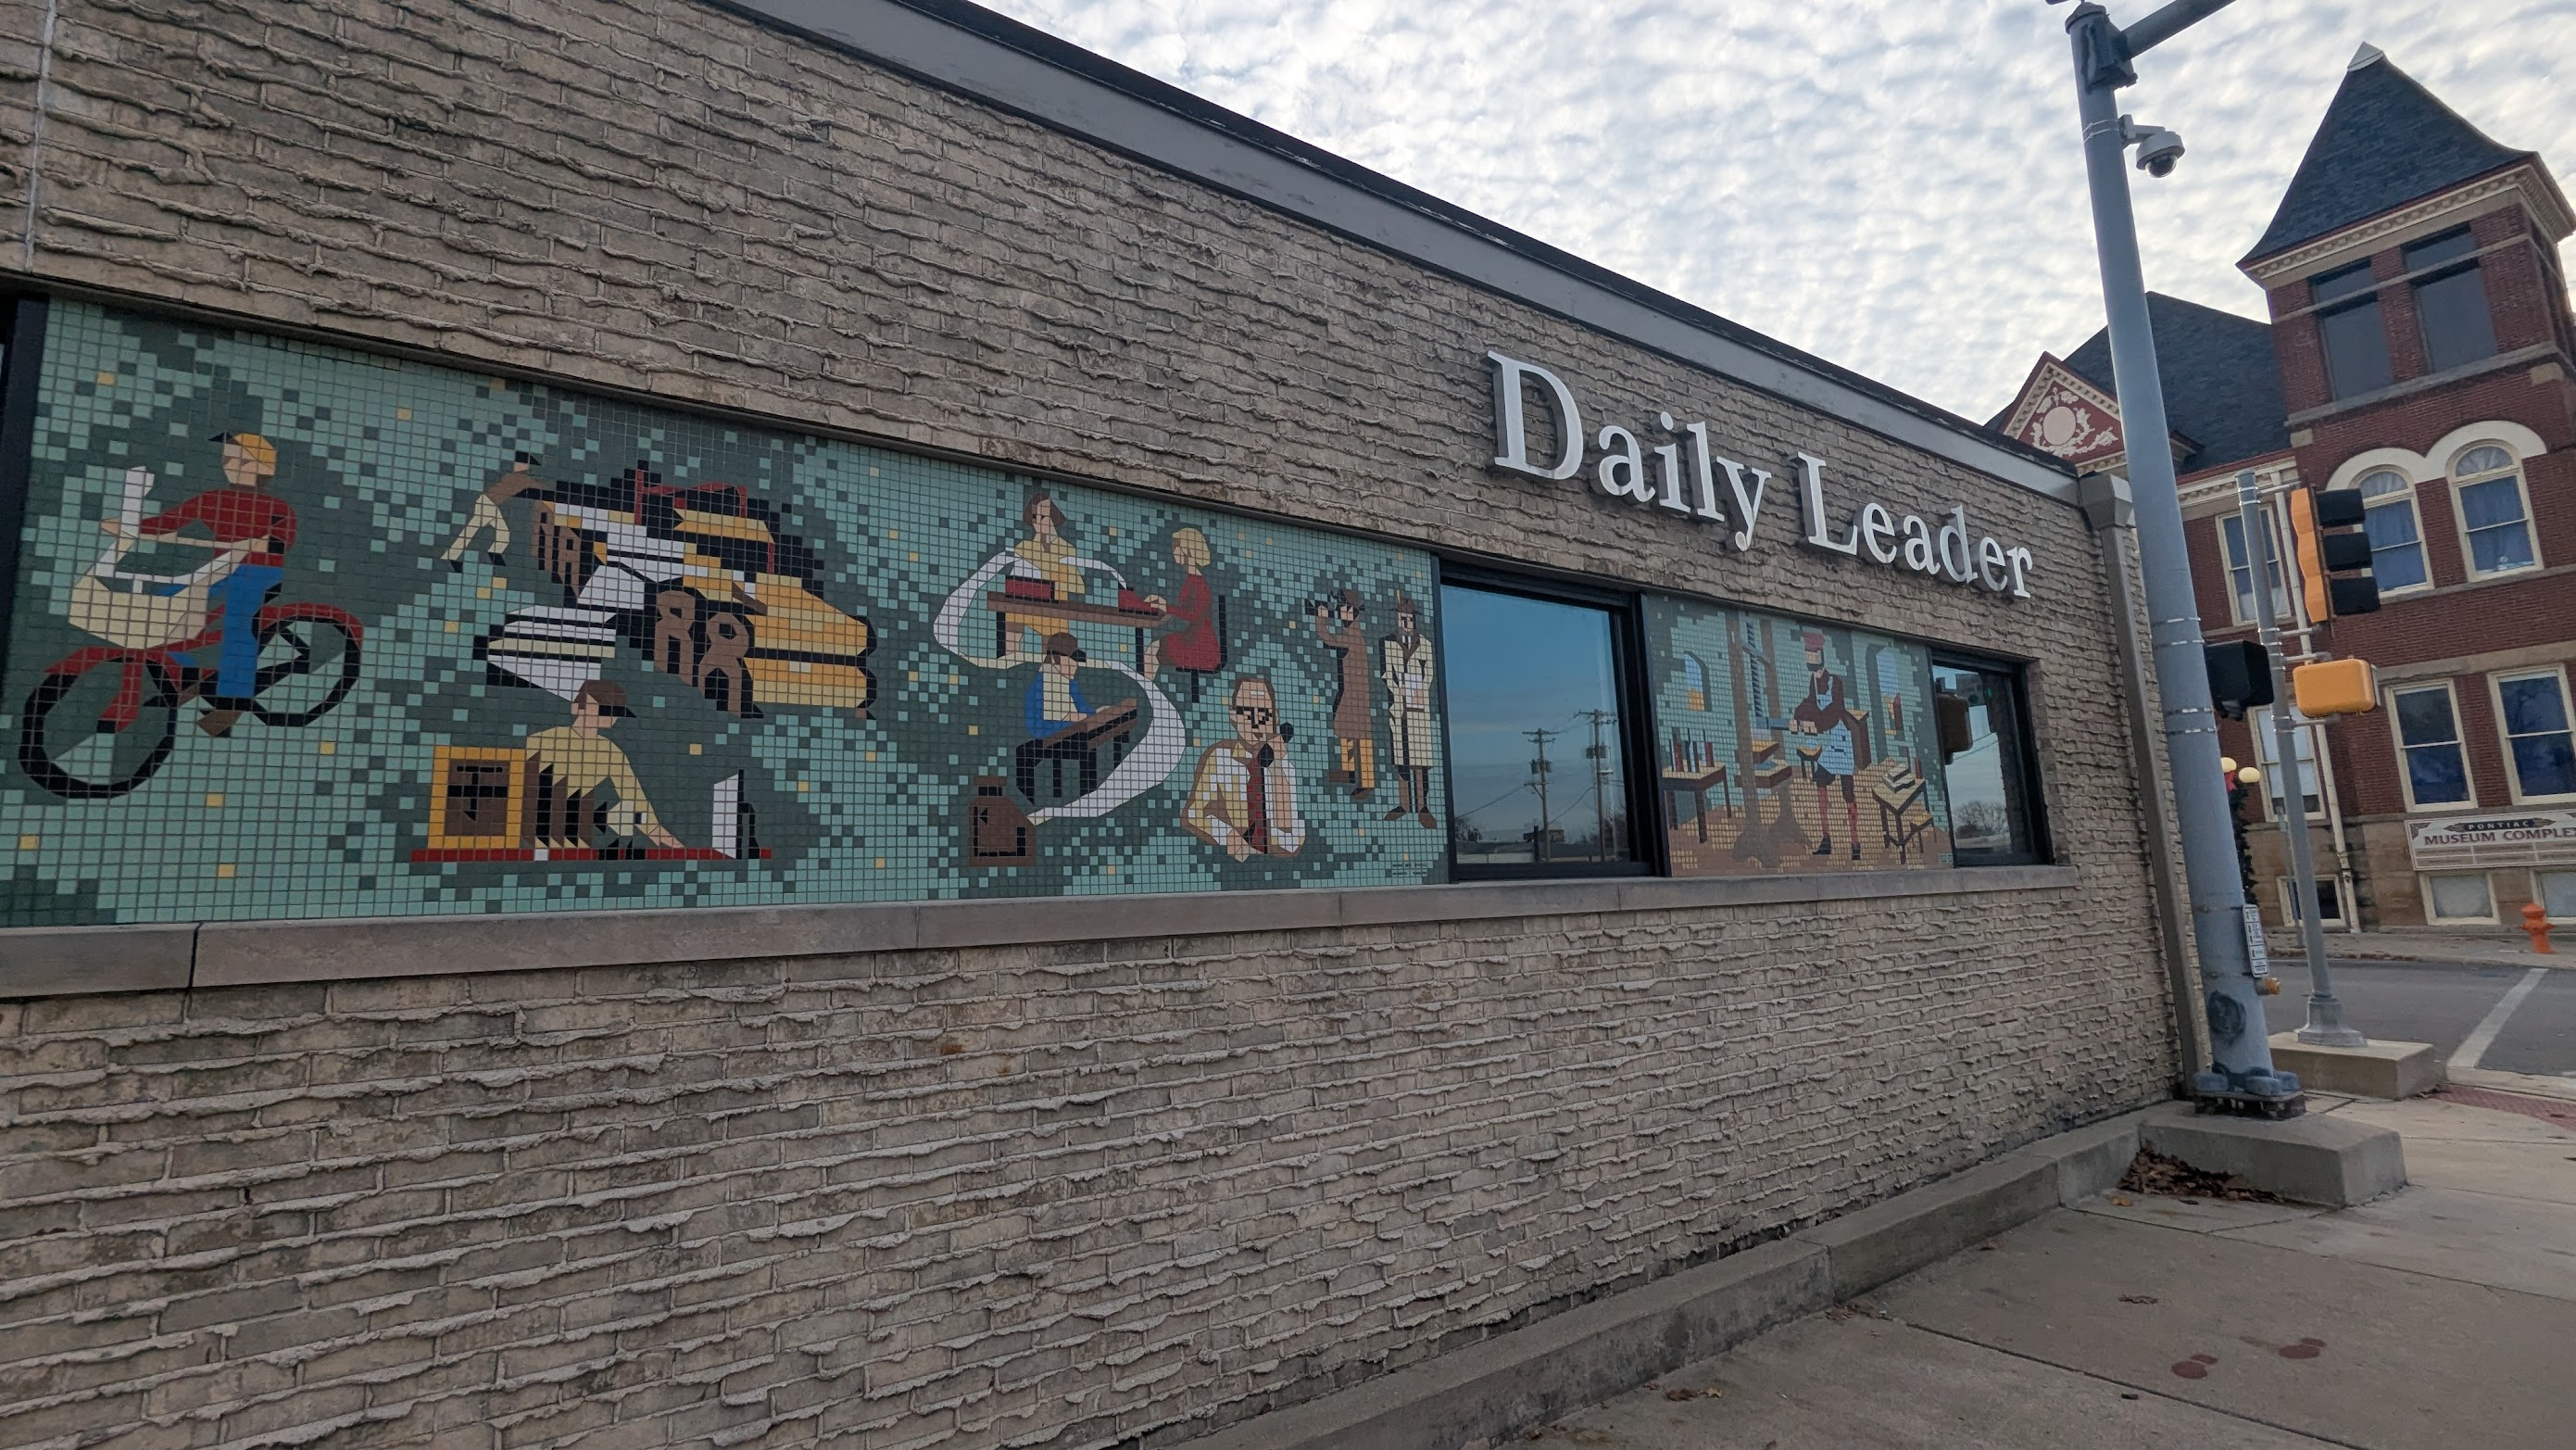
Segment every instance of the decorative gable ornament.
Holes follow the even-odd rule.
[[[2115,400],[2052,355],[2043,354],[2010,414],[2003,431],[2017,439],[2083,468],[2123,455],[2126,450]]]

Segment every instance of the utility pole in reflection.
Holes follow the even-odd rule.
[[[1533,840],[1534,858],[1543,863],[1549,859],[1548,836],[1550,828],[1549,791],[1549,774],[1552,767],[1545,754],[1546,742],[1564,733],[1535,728],[1526,734],[1533,741],[1536,748],[1531,768],[1534,779],[1532,787],[1539,800],[1539,817]]]
[[[1593,791],[1596,807],[1595,860],[1606,860],[1611,858],[1611,844],[1608,837],[1606,784],[1609,773],[1607,748],[1603,739],[1604,724],[1615,717],[1610,711],[1595,709],[1584,712],[1591,727],[1591,742],[1585,754],[1593,763],[1594,784]]]

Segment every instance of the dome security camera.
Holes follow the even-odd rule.
[[[2153,177],[2161,178],[2169,175],[2185,152],[2184,142],[2176,132],[2158,127],[2148,126],[2131,128],[2127,137],[2137,149],[2135,165]]]

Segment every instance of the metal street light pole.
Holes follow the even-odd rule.
[[[2250,569],[2260,639],[2269,654],[2274,702],[2268,709],[2275,734],[2275,755],[2281,805],[2278,815],[2297,897],[2303,951],[2310,976],[2309,1022],[2297,1032],[2299,1042],[2352,1049],[2368,1045],[2366,1036],[2344,1022],[2342,1004],[2334,994],[2318,906],[2312,844],[2306,817],[2304,772],[2296,750],[2297,731],[2283,662],[2284,648],[2268,567]],[[2250,553],[2285,554],[2288,550],[2274,550],[2255,471],[2240,471],[2237,482],[2240,513]],[[2295,591],[2285,560],[2283,585]]]
[[[2273,1068],[2248,931],[2261,929],[2249,912],[2235,864],[2216,725],[2168,438],[2170,432],[2156,359],[2123,156],[2132,137],[2152,137],[2162,148],[2142,153],[2142,162],[2161,175],[2181,153],[2177,138],[2133,129],[2117,111],[2117,89],[2135,83],[2134,57],[2222,7],[2230,0],[2174,0],[2124,32],[2100,5],[2086,0],[2068,17],[2090,191],[2155,669],[2158,677],[2193,935],[2201,970],[2213,1063],[2192,1077],[2194,1092],[2273,1109],[2297,1102],[2298,1078]]]

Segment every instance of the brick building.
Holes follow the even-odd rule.
[[[161,5],[0,5],[6,372],[0,379],[0,742],[0,1444],[1104,1446],[1175,1442],[1772,1237],[2171,1091],[2193,1027],[2163,955],[2117,612],[2118,500],[2055,459],[1017,25],[949,0]]]
[[[2379,711],[2301,728],[2322,913],[2336,925],[2499,927],[2537,899],[2554,920],[2576,920],[2576,753],[2571,753],[2569,663],[2576,655],[2576,347],[2558,245],[2576,222],[2543,159],[2488,138],[2369,46],[2355,56],[2276,213],[2240,266],[2265,292],[2269,325],[2164,296],[2151,299],[2204,631],[2214,640],[2251,637],[2255,626],[2247,535],[2237,511],[2236,474],[2254,469],[2269,498],[2276,539],[2288,488],[2362,490],[2382,611],[2317,623],[2293,590],[2277,590],[2284,626],[2319,650],[2371,660],[2382,686]],[[2086,469],[2118,470],[2123,452],[2104,337],[2060,359],[2044,356],[1997,425]],[[2269,788],[2247,804],[2262,906],[2279,923],[2294,909],[2276,828],[2285,803]],[[2268,766],[2275,750],[2261,721],[2221,723],[2229,755]]]

